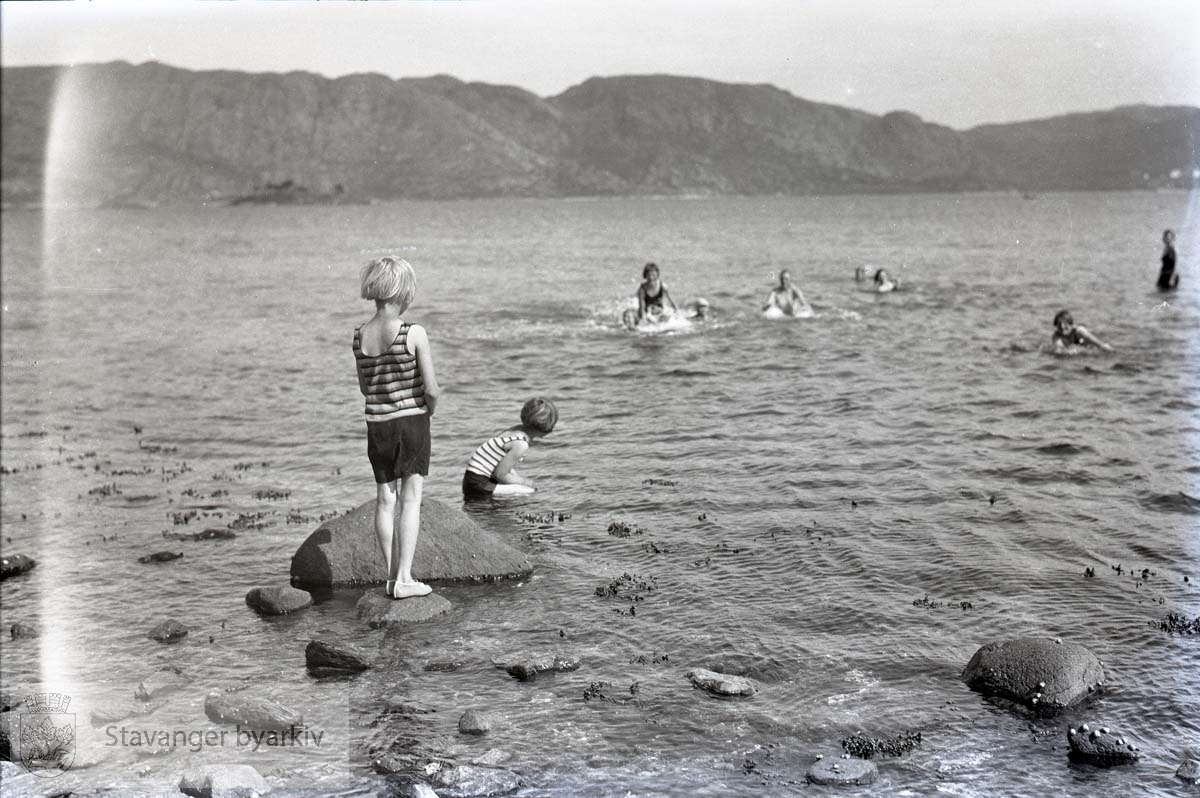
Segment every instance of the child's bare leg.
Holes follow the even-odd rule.
[[[423,476],[415,474],[401,479],[400,500],[400,526],[397,553],[396,585],[392,595],[397,598],[427,595],[432,589],[427,585],[413,579],[411,572],[412,563],[419,531],[420,512],[423,484]]]
[[[389,483],[381,483],[377,485],[377,502],[375,512],[375,528],[378,541],[384,556],[388,583],[385,590],[389,596],[393,593],[400,558],[394,556],[394,519],[397,490],[396,480]]]

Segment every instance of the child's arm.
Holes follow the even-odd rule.
[[[514,469],[515,465],[523,460],[524,456],[528,449],[528,442],[519,439],[511,442],[507,452],[495,468],[492,476],[500,484],[515,484],[533,487],[533,481],[518,474]]]
[[[661,289],[663,298],[669,304],[672,311],[673,312],[677,311],[678,309],[664,284]]]
[[[799,305],[804,306],[808,304],[806,301],[804,296],[800,290],[794,287],[793,288],[793,295],[794,299]]]
[[[637,314],[637,319],[639,322],[644,319],[646,314],[645,293],[644,286],[639,285],[637,292],[638,307]]]
[[[1087,341],[1093,345],[1098,347],[1106,351],[1113,351],[1113,347],[1105,343],[1089,332],[1086,328],[1076,325],[1075,330]]]
[[[435,373],[430,345],[424,328],[419,325],[412,325],[409,330],[407,338],[407,345],[410,351],[416,356],[424,386],[424,395],[430,416],[435,412],[440,390]]]

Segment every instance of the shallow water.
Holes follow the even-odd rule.
[[[1186,193],[1040,195],[483,201],[346,207],[5,212],[3,230],[3,551],[33,553],[39,568],[2,584],[2,621],[38,623],[42,638],[3,642],[3,688],[41,687],[73,695],[82,757],[97,763],[52,779],[53,785],[160,789],[194,762],[251,762],[280,787],[359,795],[382,790],[368,753],[406,735],[430,752],[466,761],[496,746],[525,780],[522,796],[763,794],[798,794],[815,753],[837,753],[841,737],[922,731],[922,748],[900,760],[882,760],[876,794],[1176,794],[1175,768],[1188,747],[1200,746],[1200,639],[1171,637],[1150,625],[1169,611],[1200,614],[1200,278],[1192,267],[1200,236]],[[415,263],[420,291],[408,317],[428,326],[445,395],[434,422],[434,456],[425,494],[456,504],[462,468],[474,445],[513,422],[524,399],[542,393],[559,403],[561,427],[536,445],[526,465],[539,494],[469,511],[536,559],[535,576],[518,584],[438,587],[455,607],[449,618],[388,634],[362,628],[347,590],[294,617],[262,620],[242,602],[248,588],[287,580],[290,555],[320,520],[372,498],[349,335],[371,312],[357,296],[357,269],[369,258],[394,251]],[[209,731],[202,700],[208,689],[248,684],[303,712],[322,745],[257,752],[235,745],[157,751],[117,744],[87,720],[95,706],[124,698],[160,664],[180,665],[194,682],[130,729]],[[970,693],[958,673],[981,643],[1017,635],[1050,635],[1088,645],[1106,664],[1109,691],[1098,702],[1055,719],[1035,719]],[[702,295],[712,303],[713,321],[664,336],[630,335],[617,325],[645,260],[656,260],[677,303]],[[1147,752],[1138,767],[1101,770],[1067,764],[1064,730],[1079,719],[1103,719]],[[349,680],[314,680],[303,671],[303,646],[322,634],[377,650],[390,666]],[[585,664],[576,672],[518,684],[488,661],[525,648],[577,654]],[[692,689],[682,673],[699,664],[749,673],[763,688],[749,701],[718,701]],[[1061,306],[1118,352],[1057,358],[1041,350]],[[757,312],[779,269],[787,267],[815,309],[815,319],[769,322]],[[1166,297],[1153,292],[1162,227],[1178,230],[1183,289]],[[856,289],[856,266],[888,266],[905,290],[883,296]],[[468,706],[493,712],[498,728],[480,741],[460,738],[455,722]],[[637,602],[597,597],[594,590],[627,573],[653,587]],[[193,627],[185,642],[163,647],[144,633],[169,615]],[[238,525],[235,541],[171,542],[163,535]],[[438,711],[376,720],[389,698]],[[142,566],[137,557],[160,549],[185,552],[176,562]],[[466,664],[454,673],[424,672],[425,662],[453,656]],[[643,530],[625,539],[606,532],[614,520]],[[584,689],[603,680],[608,700],[583,700]]]

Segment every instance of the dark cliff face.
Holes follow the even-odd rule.
[[[55,183],[79,204],[228,201],[283,184],[303,189],[293,195],[361,200],[406,197],[538,196],[641,193],[793,193],[991,189],[1111,189],[1190,184],[1200,126],[1200,109],[1137,107],[956,131],[899,111],[882,116],[803,100],[774,87],[665,76],[593,78],[548,100],[514,87],[467,83],[448,76],[395,80],[371,73],[330,79],[307,73],[192,72],[156,64],[115,63],[67,68],[32,67],[3,69],[3,199],[8,203],[41,200],[44,157],[55,91],[70,99],[71,114],[58,125],[56,139],[65,152],[87,153],[74,169],[56,170]]]

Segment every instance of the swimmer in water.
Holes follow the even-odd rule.
[[[677,308],[666,287],[661,281],[659,269],[656,264],[651,262],[646,264],[643,270],[643,281],[637,292],[638,307],[636,312],[631,309],[622,314],[625,326],[631,329],[646,319],[657,321],[668,318],[676,312]]]
[[[1053,319],[1054,331],[1052,338],[1052,344],[1055,351],[1061,353],[1067,351],[1069,347],[1094,346],[1106,351],[1113,351],[1113,347],[1103,342],[1083,327],[1075,324],[1071,313],[1065,309],[1058,312]]]
[[[1175,273],[1176,259],[1176,253],[1174,245],[1175,235],[1172,230],[1166,229],[1162,238],[1164,247],[1161,259],[1161,268],[1157,283],[1157,288],[1163,291],[1176,289],[1179,281],[1179,275]]]
[[[705,321],[709,319],[710,309],[709,302],[703,298],[698,298],[687,303],[687,308],[688,318],[700,321]]]
[[[888,273],[885,268],[880,268],[875,273],[873,279],[876,291],[881,293],[894,291],[898,289],[900,285],[899,279],[893,279]]]
[[[783,313],[790,316],[794,316],[804,311],[811,310],[802,293],[794,285],[789,271],[785,269],[779,273],[779,285],[768,296],[763,307],[763,311],[767,311],[772,308],[776,308]]]
[[[866,268],[861,265],[856,267],[855,274],[854,278],[856,283],[861,283],[865,281],[866,277]]]

